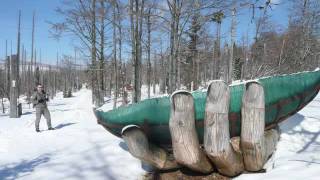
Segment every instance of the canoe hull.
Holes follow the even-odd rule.
[[[280,122],[286,119],[296,113],[311,101],[317,94],[320,88],[320,71],[315,71],[313,72],[306,72],[289,75],[272,77],[260,79],[257,81],[264,87],[266,104],[265,105],[266,112],[265,115],[265,119],[266,129],[270,129],[274,127]],[[171,140],[170,133],[168,124],[170,115],[170,102],[169,97],[162,97],[153,99],[145,100],[138,103],[130,105],[106,112],[99,110],[94,110],[96,116],[99,124],[100,124],[110,132],[116,136],[121,137],[121,131],[124,126],[133,124],[140,127],[146,134],[149,140],[155,143],[165,145],[171,145]],[[230,129],[230,136],[240,136],[241,118],[241,101],[244,89],[244,84],[238,84],[230,87],[231,92],[229,113]],[[206,96],[206,92],[194,92],[193,94],[195,106],[196,128],[200,142],[203,142],[203,122]]]

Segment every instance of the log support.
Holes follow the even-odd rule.
[[[275,130],[264,131],[265,127],[265,103],[264,92],[263,88],[259,83],[255,82],[251,82],[246,84],[246,88],[242,100],[242,106],[241,111],[242,115],[241,132],[241,140],[240,144],[243,155],[244,164],[247,171],[258,171],[262,169],[269,156],[274,152],[277,142],[279,138],[279,131]]]
[[[229,110],[229,102],[230,100],[229,87],[224,81],[218,80],[211,83],[208,89],[206,101],[205,113],[204,128],[204,146],[207,154],[211,160],[215,165],[217,169],[221,174],[229,176],[235,176],[239,174],[244,170],[244,166],[242,160],[241,154],[236,152],[232,146],[230,142],[229,122],[228,118]]]
[[[129,151],[132,155],[140,160],[157,168],[157,169],[164,170],[173,169],[178,167],[178,165],[175,161],[170,159],[167,152],[161,148],[153,144],[149,143],[147,138],[145,134],[139,127],[130,125],[132,126],[123,127],[125,128],[122,131],[122,136],[124,140],[128,147]]]
[[[195,171],[205,173],[213,172],[213,168],[207,157],[202,149],[201,150],[195,126],[194,102],[192,96],[189,92],[185,91],[179,91],[174,93],[171,97],[171,114],[169,124],[170,132],[172,140],[173,153],[175,158],[178,163],[183,165]]]

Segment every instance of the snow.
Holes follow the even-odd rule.
[[[48,105],[52,118],[52,123],[56,130],[52,131],[47,131],[46,122],[42,118],[40,126],[41,133],[35,133],[34,123],[29,124],[35,119],[34,109],[25,108],[23,115],[20,119],[11,119],[6,115],[0,114],[0,180],[15,179],[30,179],[34,180],[46,179],[50,180],[63,179],[135,179],[143,174],[143,170],[140,162],[129,154],[123,141],[107,132],[102,126],[98,125],[94,116],[91,105],[91,91],[83,89],[77,93],[73,93],[75,97],[66,99],[63,98],[61,93],[53,100]]]
[[[98,125],[94,116],[91,103],[91,90],[83,89],[78,92],[73,94],[75,97],[63,99],[61,92],[53,100],[49,102],[49,109],[51,113],[53,126],[57,129],[53,131],[47,131],[46,122],[42,118],[40,128],[42,133],[36,133],[34,126],[35,113],[34,109],[28,107],[23,100],[23,116],[19,119],[10,119],[7,114],[0,114],[0,179],[6,180],[17,179],[47,180],[66,179],[105,179],[128,180],[140,179],[145,172],[140,161],[130,155],[124,142],[120,139],[107,132],[102,126]],[[267,172],[256,174],[243,174],[236,178],[240,180],[245,179],[318,179],[320,168],[320,95],[318,95],[309,105],[280,125],[281,131],[281,137],[275,153],[268,162],[265,167]],[[112,109],[113,103],[111,98],[105,105],[108,109]],[[146,98],[146,89],[144,86],[142,96]],[[159,92],[157,86],[156,97]]]

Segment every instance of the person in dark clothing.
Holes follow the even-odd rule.
[[[32,101],[33,105],[36,109],[36,117],[35,126],[36,132],[40,132],[39,128],[40,120],[42,115],[44,116],[47,122],[48,130],[54,130],[54,128],[52,128],[51,121],[50,113],[47,107],[47,101],[49,101],[49,100],[45,91],[44,90],[42,85],[40,83],[37,87],[37,89],[35,92],[32,97]]]

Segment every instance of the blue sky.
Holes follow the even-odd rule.
[[[49,30],[50,25],[46,22],[49,21],[54,22],[61,21],[63,17],[59,17],[54,11],[56,7],[61,6],[61,0],[1,0],[0,13],[0,21],[1,25],[0,32],[0,60],[5,56],[5,41],[8,40],[9,52],[10,54],[10,41],[12,41],[13,47],[13,52],[16,52],[16,43],[18,11],[22,9],[22,44],[24,44],[28,52],[28,57],[30,57],[31,43],[32,19],[32,14],[35,9],[36,12],[35,47],[39,53],[41,48],[43,62],[55,64],[56,58],[56,53],[73,55],[74,53],[72,42],[73,38],[64,36],[59,42],[50,37]],[[273,0],[280,4],[271,11],[269,10],[270,17],[277,29],[286,29],[288,18],[288,5],[287,0]],[[248,29],[249,36],[254,35],[255,28],[254,24],[250,22],[251,11],[248,8],[237,12],[241,14],[237,20],[237,33],[238,41],[240,41],[240,36],[245,35]],[[227,18],[223,24],[222,31],[225,36],[227,41],[230,39],[230,18]],[[209,31],[214,34],[215,27],[212,24]]]
[[[32,16],[34,9],[36,13],[35,43],[35,47],[38,52],[42,51],[42,60],[46,62],[55,62],[57,50],[62,54],[70,54],[74,51],[71,45],[71,39],[66,37],[58,42],[50,37],[49,30],[49,25],[46,21],[59,21],[60,17],[56,16],[54,9],[60,5],[60,0],[1,0],[0,13],[0,21],[1,25],[0,32],[0,56],[2,60],[5,55],[5,41],[8,40],[9,52],[10,54],[10,42],[12,39],[13,48],[13,52],[16,52],[17,30],[18,12],[20,8],[22,12],[22,21],[21,25],[22,42],[27,49],[28,56],[30,57],[31,45],[32,23]]]

